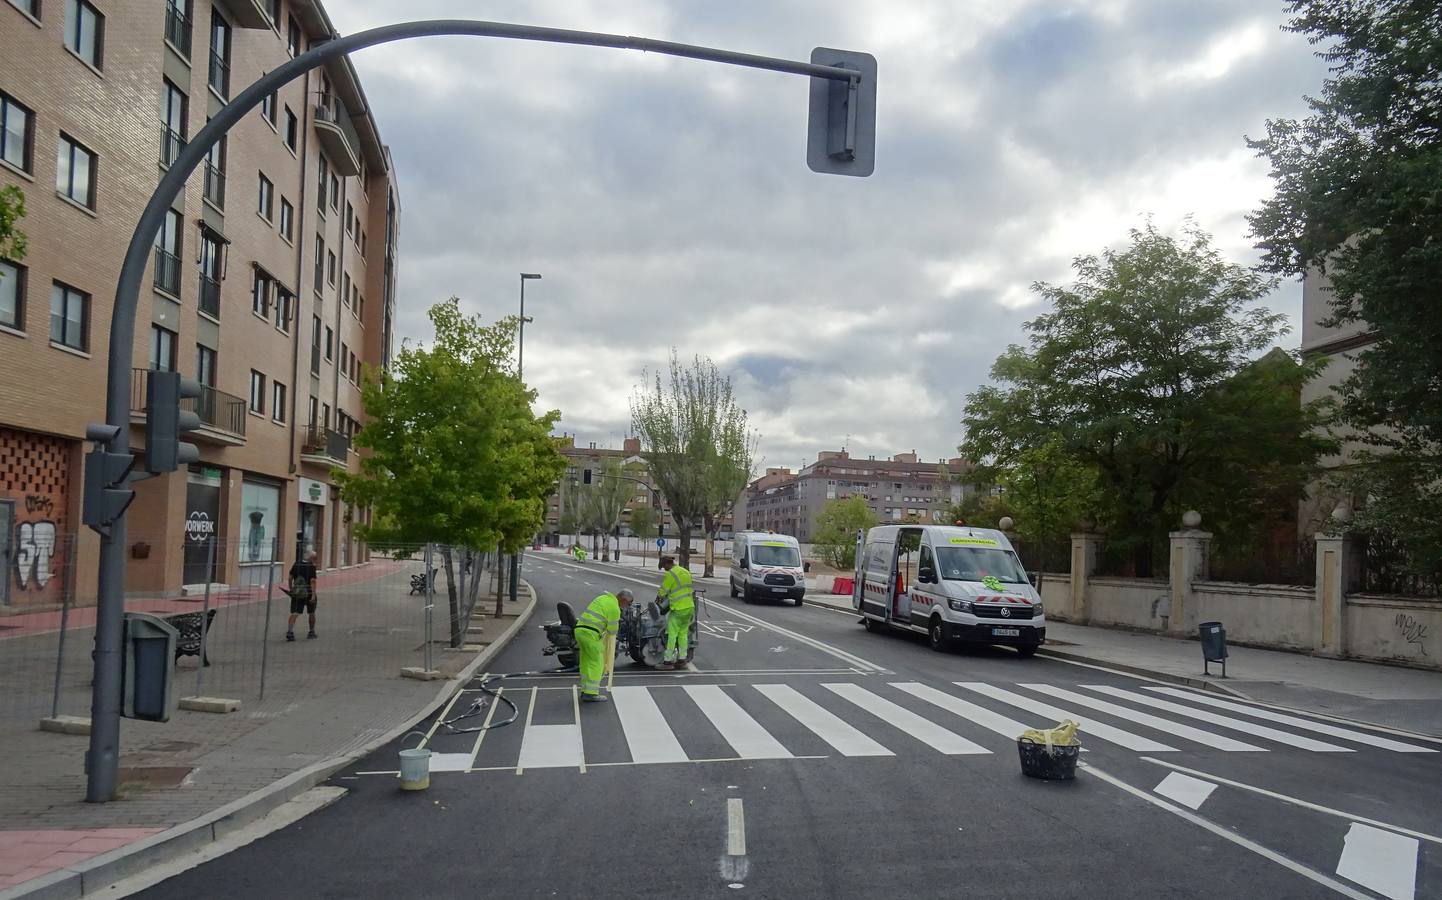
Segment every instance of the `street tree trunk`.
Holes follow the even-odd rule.
[[[709,578],[714,576],[715,552],[715,540],[717,520],[714,516],[707,515],[703,522],[706,540],[705,547],[705,560],[703,576]]]
[[[456,576],[453,553],[450,545],[442,545],[442,552],[443,562],[447,577],[447,590],[449,610],[450,632],[450,640],[449,645],[453,648],[458,648],[462,646],[462,634]]]
[[[677,560],[681,566],[689,568],[690,554],[690,543],[692,531],[692,524],[688,521],[677,522],[679,537],[679,546],[677,552]]]
[[[503,596],[504,586],[503,581],[505,569],[503,549],[499,542],[497,546],[495,569],[496,575],[495,616],[498,620],[503,615]]]

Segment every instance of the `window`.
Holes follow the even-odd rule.
[[[202,312],[216,319],[220,317],[220,285],[222,266],[222,251],[220,241],[214,233],[205,228],[201,235],[198,309]]]
[[[329,177],[329,182],[330,204],[333,210],[339,211],[340,182],[336,174],[332,173]]]
[[[332,286],[336,286],[337,272],[337,259],[334,251],[327,251],[326,259],[327,267],[327,282]]]
[[[301,54],[302,33],[300,26],[296,19],[292,15],[288,19],[288,32],[287,45],[288,51],[291,57],[295,57]]]
[[[254,272],[252,295],[252,312],[264,318],[268,318],[271,286],[273,281],[263,270],[256,268]]]
[[[328,173],[329,169],[327,160],[323,154],[319,156],[318,166],[317,195],[317,209],[323,219],[326,208],[326,200]]]
[[[228,99],[229,85],[229,67],[231,48],[231,31],[229,23],[223,18],[218,9],[212,6],[211,15],[211,35],[210,58],[208,84],[223,99]]]
[[[87,0],[67,0],[65,30],[65,42],[67,47],[83,60],[97,69],[101,68],[102,62],[104,18]]]
[[[294,306],[294,295],[277,283],[275,287],[276,295],[276,316],[275,323],[277,328],[288,333],[290,329],[290,324]]]
[[[315,427],[318,423],[319,409],[319,400],[313,395],[309,397],[308,408],[308,423],[311,427]]]
[[[272,420],[278,423],[284,423],[286,419],[286,386],[278,381],[273,383],[272,388]]]
[[[361,230],[359,240],[359,247],[362,257],[364,257],[366,253],[367,243],[367,236],[365,232]]]
[[[250,371],[250,386],[249,407],[250,411],[259,414],[264,414],[265,375],[255,370]]]
[[[345,226],[347,235],[352,235],[354,222],[355,219],[353,206],[348,200],[345,205]]]
[[[182,56],[188,59],[191,52],[191,28],[189,0],[166,0],[166,13],[165,38],[179,51]]]
[[[284,138],[286,146],[293,152],[297,151],[298,131],[298,119],[295,113],[286,105],[285,112],[285,136]]]
[[[288,242],[293,239],[293,229],[294,209],[291,203],[282,196],[280,203],[280,207],[279,230],[282,237]]]
[[[60,136],[57,158],[56,190],[61,195],[93,210],[95,206],[95,183],[96,155],[62,132]]]
[[[257,211],[266,221],[272,221],[273,217],[274,189],[273,183],[261,172],[259,178],[258,202]]]
[[[330,408],[328,403],[322,403],[322,414],[321,423],[323,427],[328,429],[330,426]]]
[[[357,318],[364,320],[364,309],[365,299],[363,295],[358,292],[355,305],[355,311]]]
[[[172,209],[167,210],[155,240],[155,262],[154,283],[156,288],[177,297],[180,293],[180,245],[182,218],[179,212]]]
[[[153,370],[170,371],[176,371],[176,333],[158,325],[152,324],[150,342],[149,368]]]
[[[278,114],[278,97],[277,92],[273,92],[262,99],[261,112],[264,119],[273,127],[277,126]]]
[[[187,96],[175,85],[167,79],[163,81],[160,103],[160,112],[162,127],[162,144],[160,162],[167,167],[173,163],[185,146],[187,134]]]
[[[197,359],[196,380],[202,385],[214,387],[216,375],[216,351],[206,346],[197,344]]]
[[[341,294],[341,298],[344,305],[349,306],[351,301],[351,281],[348,273],[343,275],[343,285]]]
[[[321,291],[323,286],[324,270],[325,245],[322,236],[316,235],[315,262],[314,289],[318,295]]]
[[[282,5],[281,0],[269,0],[268,7],[268,16],[272,24],[279,30],[281,22],[281,13]]]
[[[26,268],[17,264],[4,260],[0,260],[0,325],[17,330],[24,329],[24,304]]]
[[[349,363],[349,347],[342,341],[340,353],[340,366],[343,373],[348,377],[350,368]]]
[[[33,18],[39,18],[39,0],[8,0],[11,4],[29,15]]]
[[[326,326],[325,331],[325,359],[328,361],[333,361],[334,340],[334,334],[331,327]]]
[[[311,360],[310,369],[312,374],[318,376],[320,372],[320,366],[322,342],[322,324],[319,316],[313,316],[313,328],[311,346]]]
[[[0,92],[0,159],[23,171],[29,172],[31,168],[31,156],[34,116],[32,111],[17,102],[7,94]]]
[[[69,348],[84,351],[88,349],[88,320],[90,296],[60,282],[54,282],[52,290],[51,321],[51,341]]]

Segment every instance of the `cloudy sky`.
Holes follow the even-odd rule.
[[[515,312],[519,271],[543,273],[528,285],[525,375],[580,441],[616,446],[629,425],[628,400],[646,369],[664,365],[669,350],[710,356],[732,379],[760,437],[760,465],[796,466],[845,443],[855,456],[915,450],[931,459],[954,455],[965,394],[986,380],[992,360],[1040,310],[1028,285],[1068,279],[1071,258],[1118,244],[1148,214],[1168,230],[1190,215],[1238,262],[1255,261],[1243,216],[1270,190],[1265,165],[1246,150],[1243,134],[1260,134],[1265,118],[1300,114],[1303,93],[1316,93],[1325,70],[1302,37],[1281,32],[1282,0],[813,0],[486,2],[479,0],[329,0],[328,9],[343,32],[410,19],[457,16],[628,34],[803,60],[815,45],[870,51],[879,63],[876,173],[865,179],[815,175],[805,166],[806,78],[625,51],[470,38],[428,39],[364,51],[355,59],[397,167],[403,207],[399,334],[427,339],[426,307],[453,294],[488,319]],[[1300,287],[1292,282],[1270,300],[1294,320],[1300,313]]]

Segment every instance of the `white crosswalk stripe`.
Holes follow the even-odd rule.
[[[683,688],[687,693],[742,759],[790,758],[792,754],[778,741],[736,703],[721,687],[714,685],[690,685]]]
[[[891,686],[963,717],[984,728],[1013,740],[1032,727],[955,696],[918,683],[892,683]]]
[[[686,761],[687,757],[648,689],[640,686],[614,687],[611,696],[633,761],[637,763],[657,763]]]
[[[1255,723],[1203,710],[1195,709],[1176,703],[1107,685],[1083,685],[1086,689],[1101,692],[1160,710],[1219,725],[1234,730],[1280,742],[1301,749],[1316,752],[1352,752],[1350,748],[1328,743]]]
[[[1286,715],[1274,710],[1248,706],[1174,688],[1162,687],[1148,687],[1149,690],[1181,698],[1192,702],[1266,719],[1271,722],[1398,752],[1415,753],[1431,753],[1436,751],[1430,748],[1404,743],[1368,733],[1339,727],[1312,720]]]
[[[1178,737],[1228,752],[1246,751],[1265,752],[1266,748],[1202,730],[1189,725],[1173,722],[1148,713],[1138,711],[1047,684],[1024,683],[1019,686],[1038,692],[1046,694],[1071,703],[1098,710],[1114,717],[1138,723]]]
[[[822,686],[902,731],[924,742],[940,752],[950,755],[990,753],[987,749],[853,683],[827,683]]]
[[[975,682],[955,682],[958,686],[1040,715],[1054,722],[1071,719],[1079,724],[1083,732],[1129,749],[1145,752],[1176,752],[1176,748],[1104,723],[992,685]]]
[[[844,721],[833,713],[806,697],[789,685],[779,684],[761,684],[755,686],[757,690],[844,756],[894,756],[891,751]]]

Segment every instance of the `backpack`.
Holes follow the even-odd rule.
[[[291,576],[290,594],[295,600],[308,601],[311,597],[311,592],[310,579],[306,573],[296,573]]]

